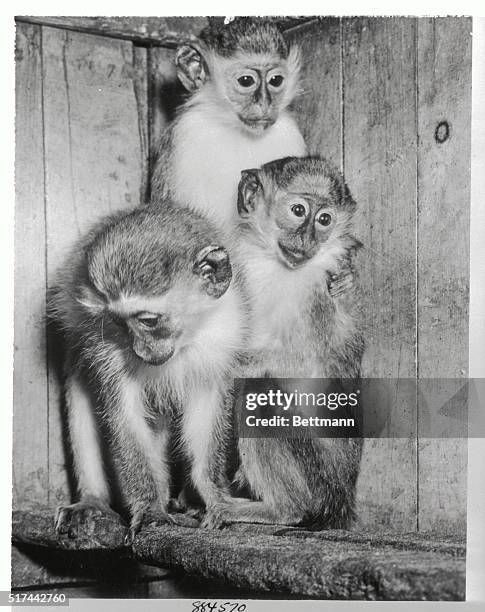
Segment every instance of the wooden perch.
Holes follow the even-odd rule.
[[[228,586],[256,593],[271,592],[299,598],[393,600],[463,600],[465,596],[465,547],[461,538],[436,538],[422,534],[373,534],[335,530],[318,532],[272,526],[238,525],[217,531],[193,528],[194,520],[179,514],[177,520],[193,527],[168,526],[146,529],[136,537],[131,551],[124,543],[126,525],[112,517],[99,516],[92,530],[82,539],[59,538],[54,531],[54,511],[44,508],[37,511],[14,511],[12,534],[13,542],[63,550],[99,551],[116,550],[145,564],[183,572]]]

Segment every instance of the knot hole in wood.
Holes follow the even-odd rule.
[[[438,144],[441,144],[448,140],[450,136],[450,124],[446,121],[442,121],[438,123],[438,124],[435,130],[435,139]]]

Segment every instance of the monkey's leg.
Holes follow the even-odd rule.
[[[228,400],[221,389],[217,385],[195,388],[188,394],[185,402],[182,427],[182,435],[185,448],[191,463],[191,476],[193,483],[208,509],[217,503],[230,499],[229,486],[226,474],[226,449],[230,418],[230,410],[227,404]]]
[[[140,382],[125,377],[119,381],[114,394],[107,384],[104,388],[109,390],[103,403],[106,415],[106,421],[111,433],[113,453],[118,468],[121,490],[130,511],[131,521],[127,540],[131,541],[142,526],[173,522],[167,511],[169,499],[169,472],[164,449],[165,445],[165,433],[161,434],[153,431],[148,424],[144,391]],[[161,444],[160,435],[163,439]]]
[[[103,514],[112,514],[118,516],[110,508],[110,493],[103,466],[102,456],[97,424],[92,401],[89,391],[76,374],[69,374],[66,379],[65,390],[66,404],[70,439],[73,457],[73,461],[79,494],[79,502],[70,505],[58,507],[56,515],[56,531],[60,534],[66,534],[74,538],[81,532],[90,531],[93,516]]]

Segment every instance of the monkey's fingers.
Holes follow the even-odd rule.
[[[58,535],[67,535],[69,527],[69,523],[68,519],[69,513],[69,509],[66,507],[58,507],[56,511],[55,520],[55,530]]]
[[[171,515],[164,511],[160,510],[144,510],[136,513],[135,514],[132,519],[126,536],[125,537],[125,544],[130,545],[132,544],[134,539],[141,529],[160,526],[169,524],[170,525],[181,524],[176,521],[175,516]]]
[[[230,523],[232,514],[231,510],[233,510],[236,504],[228,503],[216,503],[209,508],[208,508],[204,518],[201,524],[201,528],[208,529],[220,529],[225,525]]]
[[[96,519],[103,515],[110,515],[114,518],[119,521],[120,519],[119,515],[110,508],[108,504],[94,498],[91,500],[85,500],[66,506],[62,506],[57,509],[55,519],[55,530],[59,536],[67,536],[73,539],[87,535],[92,535],[96,528]]]
[[[179,513],[173,517],[173,524],[184,527],[195,528],[199,527],[200,523],[200,519],[193,516],[188,513]]]
[[[328,288],[330,296],[334,298],[339,296],[351,289],[354,285],[354,273],[352,269],[340,274],[335,274],[331,276],[328,282]]]
[[[72,506],[62,507],[58,509],[56,520],[56,532],[61,536],[68,536],[71,540],[80,536],[85,535],[93,531],[93,524],[90,520],[92,516],[90,512],[91,509],[81,504],[73,504]],[[96,514],[100,511],[97,509],[92,509]]]

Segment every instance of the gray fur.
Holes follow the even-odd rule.
[[[179,356],[181,363],[173,377],[170,356],[146,377],[147,366],[135,348],[136,342],[145,342],[145,352],[150,355],[158,350],[159,344],[171,341],[170,311],[155,330],[133,331],[137,317],[112,314],[110,302],[123,296],[162,297],[178,283],[193,288],[192,308],[200,302],[206,293],[210,296],[203,315],[194,314],[197,325],[203,325],[208,312],[220,312],[220,297],[232,280],[218,231],[200,215],[186,208],[174,207],[166,201],[163,207],[138,209],[114,215],[101,222],[79,243],[60,274],[58,283],[51,294],[49,304],[50,314],[64,332],[67,355],[66,372],[69,383],[76,379],[90,394],[98,431],[103,433],[122,499],[131,520],[130,538],[145,523],[173,521],[167,513],[170,481],[163,475],[169,466],[163,449],[169,426],[181,441],[180,445],[189,463],[192,457],[190,442],[184,441],[183,417],[185,393],[197,396],[197,388],[215,390],[221,397],[217,405],[200,407],[208,414],[215,410],[214,425],[204,442],[209,450],[207,462],[198,473],[196,485],[203,500],[208,506],[224,498],[225,479],[222,465],[229,427],[229,409],[225,406],[238,346],[226,347],[227,361],[221,366],[219,356],[209,351],[198,358]],[[144,445],[144,437],[127,425],[122,392],[134,382],[142,389],[138,406],[131,402],[128,408],[141,418],[142,428],[154,442],[163,469],[152,470],[153,456]],[[72,530],[86,510],[106,510],[109,500],[96,498],[87,491],[81,491],[81,502],[60,509],[57,524],[59,533]],[[72,442],[83,445],[82,431],[75,427],[76,402],[71,402],[67,410]],[[75,465],[78,475],[86,473],[86,465]],[[234,278],[231,291],[239,292],[239,280]],[[224,284],[222,293],[211,291],[219,282]],[[198,269],[205,260],[209,268]],[[233,327],[241,324],[234,319]],[[190,350],[190,340],[184,351]]]
[[[288,47],[278,27],[269,19],[253,17],[238,17],[226,24],[222,21],[213,21],[201,32],[200,37],[208,47],[224,57],[229,57],[239,51],[247,53],[263,54],[262,53],[276,54],[286,59],[288,52]]]
[[[219,506],[206,520],[206,524],[213,526],[234,522],[250,522],[300,524],[318,528],[347,528],[354,518],[355,487],[360,465],[361,443],[360,439],[285,439],[239,438],[240,468],[236,477],[236,484],[249,486],[254,501],[237,501]],[[280,344],[247,354],[247,366],[241,376],[257,378],[309,377],[336,378],[359,378],[361,360],[364,347],[358,304],[358,286],[351,287],[340,297],[332,299],[325,284],[317,277],[310,293],[301,292],[300,303],[290,299],[286,307],[297,315],[290,326],[281,332]],[[321,158],[285,159],[267,164],[258,170],[244,173],[240,190],[241,197],[251,201],[249,206],[243,207],[244,217],[241,222],[242,257],[248,253],[262,261],[276,256],[273,250],[276,240],[268,240],[267,229],[259,233],[257,206],[263,206],[270,217],[277,214],[278,200],[282,191],[296,192],[295,180],[302,194],[308,192],[318,199],[316,207],[324,205],[337,214],[352,215],[356,206],[340,173]],[[344,247],[344,257],[349,257],[358,243],[351,234],[350,220],[341,223],[337,220],[333,231],[338,233],[320,242],[319,252],[325,251],[328,243],[340,242]],[[281,224],[273,231],[287,240],[290,233],[312,233],[310,226],[316,217],[312,216],[296,230],[288,230]],[[308,262],[289,272],[295,285]],[[252,296],[253,308],[264,296],[264,282],[260,282],[260,293]],[[255,175],[261,182],[261,190],[251,199],[255,192]],[[319,193],[314,178],[321,179],[325,189]],[[252,180],[249,194],[244,183]],[[306,245],[302,236],[299,245]]]

